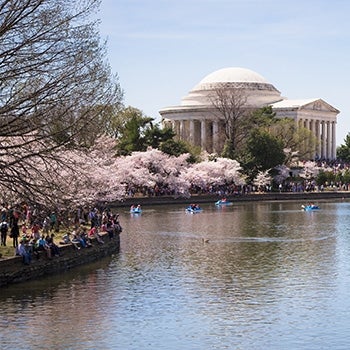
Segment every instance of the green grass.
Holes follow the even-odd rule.
[[[12,239],[7,239],[6,246],[0,246],[0,258],[4,258],[11,257],[15,255],[15,249],[13,247],[12,243]]]
[[[13,239],[9,237],[9,235],[8,234],[6,242],[6,246],[0,246],[0,258],[2,258],[2,259],[11,257],[15,256],[15,249],[13,246]],[[63,236],[68,232],[72,232],[73,228],[72,229],[64,228],[58,232],[54,232],[55,235],[54,240],[57,245],[59,245],[59,243],[62,239]],[[20,237],[19,236],[18,241],[20,241]]]

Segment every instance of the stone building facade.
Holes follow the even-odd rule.
[[[224,121],[218,118],[210,98],[215,90],[223,86],[228,89],[240,89],[246,98],[246,109],[256,109],[266,106],[271,106],[277,117],[287,117],[293,119],[298,125],[306,128],[312,132],[318,141],[315,158],[336,159],[336,126],[338,110],[320,98],[291,100],[282,97],[279,91],[261,75],[249,69],[234,67],[218,70],[208,75],[197,84],[182,100],[180,106],[166,107],[159,111],[164,125],[171,126],[179,138],[200,147],[210,153],[218,153],[222,150],[224,143]]]

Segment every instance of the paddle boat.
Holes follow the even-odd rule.
[[[306,205],[302,205],[301,208],[302,206],[302,210],[307,211],[315,210],[319,210],[321,208],[318,205],[310,204]]]
[[[216,207],[217,206],[232,205],[233,203],[231,201],[227,201],[227,200],[228,199],[224,198],[220,200],[219,200],[216,202],[215,203]]]
[[[191,213],[197,213],[202,212],[202,210],[198,204],[192,204],[188,206],[185,210],[186,212]]]
[[[142,210],[140,205],[136,206],[132,205],[130,209],[130,213],[133,214],[138,214],[142,213]]]

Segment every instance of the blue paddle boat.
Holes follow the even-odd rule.
[[[199,205],[195,204],[192,204],[190,205],[184,210],[188,213],[194,213],[192,214],[202,212],[202,210]]]
[[[230,205],[234,204],[230,201],[225,200],[227,199],[222,199],[220,200],[219,200],[216,202],[215,203],[216,206],[224,206]]]
[[[131,206],[130,211],[131,214],[138,214],[142,213],[142,210],[140,205],[136,206]]]
[[[321,208],[318,205],[310,204],[306,205],[302,205],[302,210],[307,211],[318,210]]]

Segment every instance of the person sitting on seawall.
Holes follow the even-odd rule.
[[[82,227],[80,227],[75,233],[73,230],[73,237],[72,242],[75,248],[76,248],[79,250],[81,248],[87,248],[91,247],[91,243],[90,243],[84,228]]]
[[[96,227],[94,227],[90,229],[88,235],[90,239],[92,238],[96,238],[97,242],[100,244],[104,244],[104,242],[101,237],[101,236],[98,231],[98,228]]]
[[[46,237],[46,241],[51,250],[52,255],[57,257],[61,255],[60,254],[59,247],[55,244],[54,240],[54,236],[56,236],[52,233],[51,235]]]
[[[70,244],[72,243],[70,238],[70,234],[69,232],[67,233],[64,235],[63,234],[62,241],[59,242],[60,245],[65,245]]]
[[[42,235],[36,243],[36,249],[38,252],[43,251],[45,251],[47,255],[47,258],[50,259],[52,258],[51,248],[50,248],[45,239],[44,235]]]
[[[27,248],[26,243],[26,241],[22,239],[16,249],[16,255],[22,256],[23,262],[25,265],[29,265],[31,261],[31,255]]]
[[[87,233],[85,228],[84,228],[81,233],[80,235],[82,242],[83,240],[83,245],[87,248],[92,247],[92,244],[90,239]]]
[[[72,233],[72,237],[71,242],[73,246],[76,250],[80,250],[81,246],[80,242],[80,238],[78,232],[74,231]]]
[[[28,244],[30,249],[29,249],[32,256],[33,257],[35,257],[38,261],[40,257],[40,252],[38,250],[38,239],[32,238],[31,237]],[[40,240],[40,237],[39,238]]]

